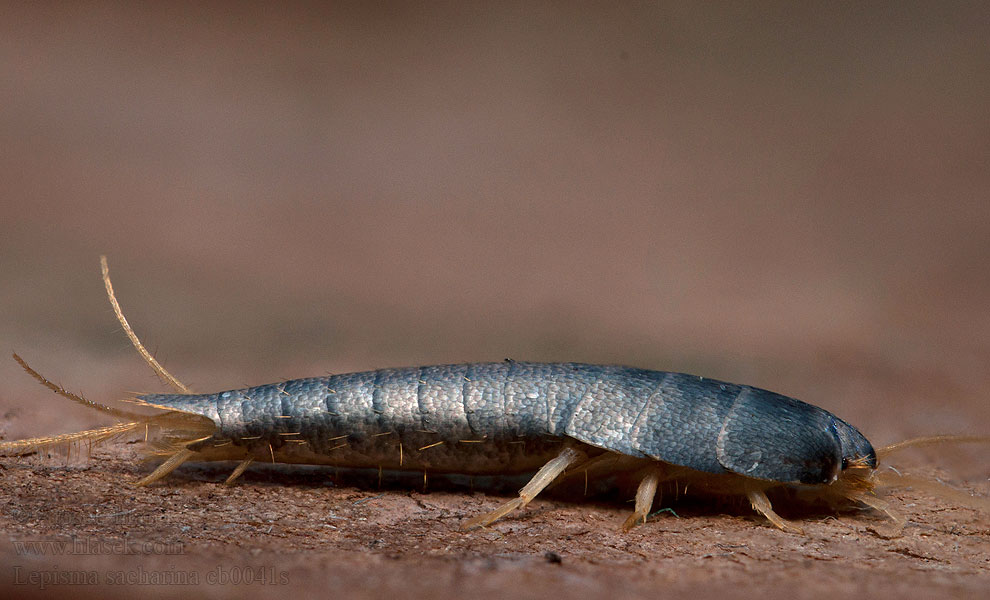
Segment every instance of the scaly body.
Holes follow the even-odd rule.
[[[282,462],[319,462],[351,467],[375,467],[469,473],[517,473],[537,470],[569,442],[591,456],[608,451],[714,474],[730,473],[777,482],[827,484],[836,479],[845,463],[876,465],[873,448],[857,430],[823,409],[764,390],[689,375],[623,367],[566,363],[503,362],[392,369],[305,379],[204,395],[158,394],[138,396],[139,401],[156,407],[209,417],[215,425],[213,436],[188,446],[191,451],[226,455],[274,453]]]

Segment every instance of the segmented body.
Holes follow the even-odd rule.
[[[391,369],[304,379],[204,395],[154,394],[139,396],[139,401],[166,409],[201,415],[213,421],[216,429],[211,437],[187,446],[206,459],[262,451],[281,461],[470,473],[516,473],[536,470],[570,444],[590,456],[607,451],[676,465],[705,473],[742,475],[753,479],[811,484],[828,484],[850,463],[875,467],[876,459],[872,446],[856,429],[823,409],[765,390],[688,375],[624,367],[563,363],[501,362]]]

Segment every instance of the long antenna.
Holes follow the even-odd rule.
[[[100,260],[102,276],[110,303],[118,320],[134,347],[145,361],[162,380],[181,393],[188,394],[193,393],[190,389],[167,371],[146,349],[127,321],[115,296],[109,274],[107,259],[105,255],[101,255]]]

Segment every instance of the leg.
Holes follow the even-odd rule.
[[[228,477],[223,484],[230,487],[235,481],[247,468],[253,461],[253,458],[249,457],[242,461]]]
[[[494,511],[468,520],[462,525],[462,529],[467,529],[486,526],[517,508],[523,507],[532,500],[570,465],[583,458],[583,454],[569,447],[563,449],[559,455],[544,465],[520,491],[518,497],[505,503]]]
[[[135,485],[144,486],[165,477],[184,462],[196,454],[195,452],[186,448],[184,448],[171,456],[150,474],[135,483]]]
[[[753,509],[765,516],[770,522],[780,529],[789,532],[804,535],[804,531],[789,521],[781,517],[773,511],[770,501],[763,490],[749,490],[747,495]]]
[[[892,522],[884,526],[878,526],[874,529],[880,537],[887,538],[893,538],[901,536],[906,523],[906,519],[891,509],[888,503],[881,500],[870,493],[861,491],[848,494],[848,498],[861,502],[866,505],[885,514]]]
[[[660,467],[651,467],[640,483],[636,494],[634,511],[623,524],[623,530],[628,532],[640,519],[645,524],[653,502],[662,473]]]

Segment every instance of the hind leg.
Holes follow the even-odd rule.
[[[148,485],[166,476],[183,463],[193,457],[197,453],[186,448],[183,448],[171,456],[150,474],[136,482],[135,485],[142,486]]]

